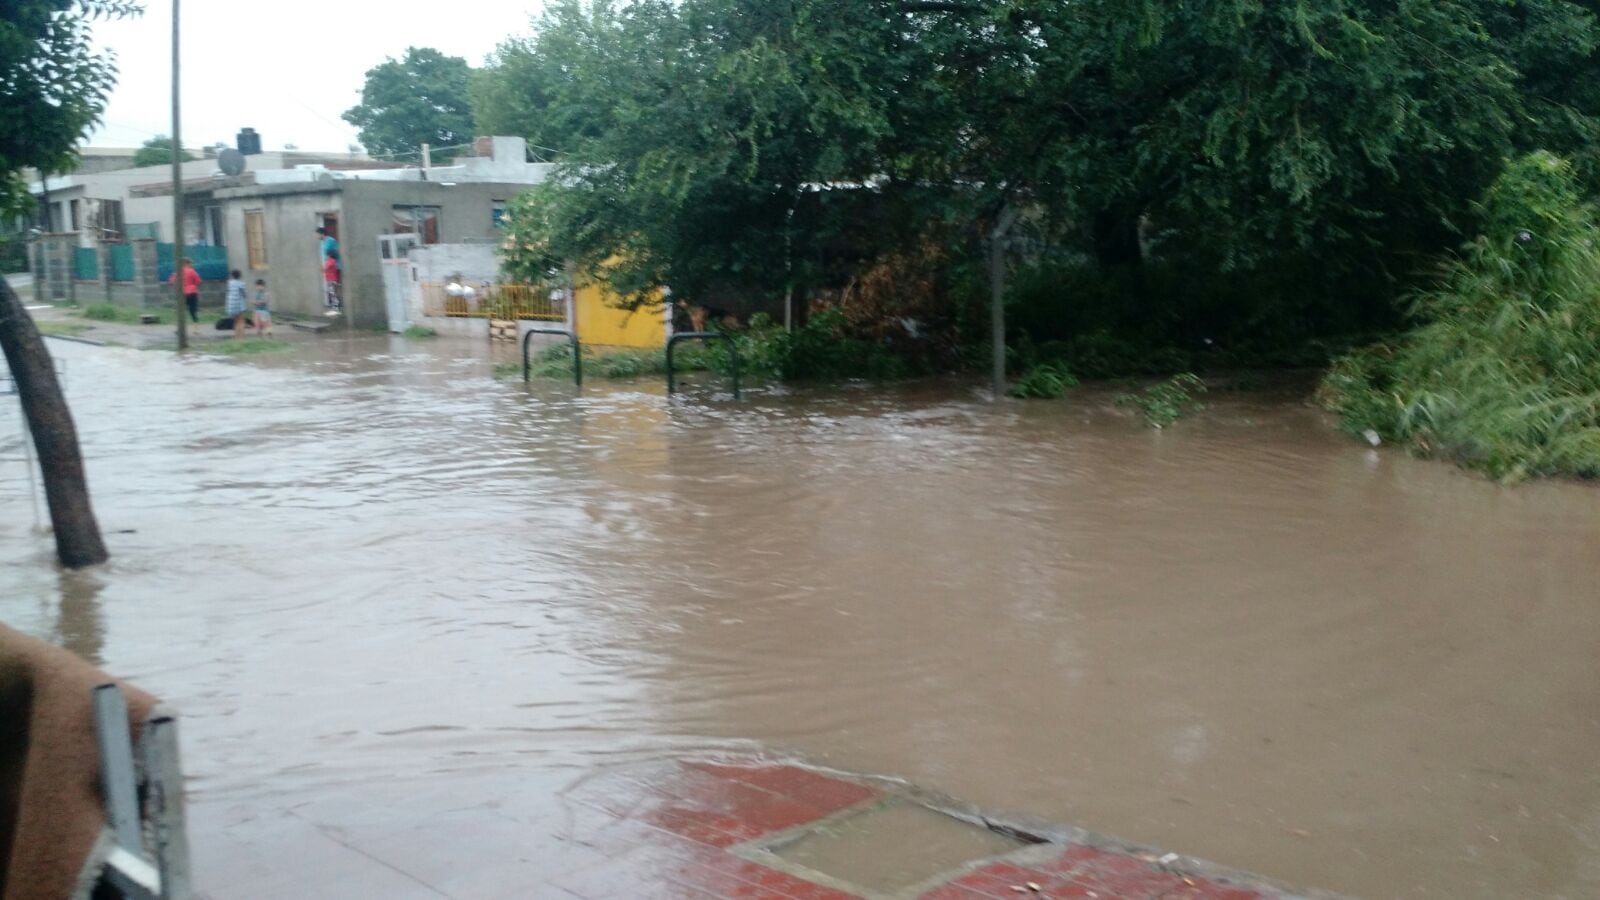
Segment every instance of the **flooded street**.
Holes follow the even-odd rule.
[[[1600,897],[1600,489],[1567,483],[1509,487],[1344,440],[1293,391],[1210,395],[1207,409],[1166,432],[1145,431],[1098,393],[1065,403],[991,404],[956,384],[760,393],[734,404],[702,388],[669,403],[657,383],[586,386],[495,382],[474,345],[363,337],[241,363],[57,343],[113,563],[91,573],[57,574],[48,540],[34,534],[12,400],[0,424],[0,620],[61,643],[163,697],[181,710],[194,808],[294,809],[368,789],[447,790],[457,783],[545,793],[610,763],[691,753],[753,752],[902,778],[973,802],[1158,845],[1301,885],[1375,897]],[[203,870],[209,846],[203,829],[192,836]]]

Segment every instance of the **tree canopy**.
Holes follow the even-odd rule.
[[[114,55],[93,52],[88,21],[98,17],[123,17],[140,12],[140,4],[126,0],[9,0],[0,10],[0,104],[7,113],[0,117],[0,204],[15,211],[29,202],[20,170],[30,167],[46,172],[67,170],[75,157],[78,142],[103,113],[106,97],[117,75]]]
[[[133,167],[139,167],[171,164],[173,153],[173,140],[169,137],[163,135],[154,137],[144,142],[134,156],[132,162]],[[197,158],[186,150],[182,153],[184,161],[190,161]]]
[[[1600,184],[1600,4],[1592,0],[1232,0],[1201,5],[1145,0],[1000,0],[984,3],[938,0],[800,0],[780,5],[752,0],[562,0],[549,5],[530,36],[505,42],[473,83],[474,112],[485,131],[522,134],[560,154],[561,175],[520,202],[508,260],[531,271],[570,257],[636,291],[664,283],[695,297],[829,289],[922,242],[969,253],[1005,204],[1026,209],[1028,261],[1053,260],[1119,279],[1128,295],[1156,290],[1148,265],[1180,266],[1240,285],[1237,319],[1259,319],[1265,302],[1285,316],[1333,318],[1347,308],[1390,310],[1411,278],[1472,231],[1477,200],[1511,159],[1541,147],[1570,158],[1587,191]],[[1156,318],[1194,315],[1180,277]]]
[[[424,142],[437,149],[439,159],[447,160],[461,152],[458,146],[469,143],[474,137],[468,90],[471,71],[465,59],[446,55],[434,49],[409,47],[401,60],[391,58],[367,71],[361,103],[343,113],[344,120],[360,128],[359,139],[368,152],[377,155],[409,156],[419,154]]]

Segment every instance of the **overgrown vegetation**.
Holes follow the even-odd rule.
[[[407,327],[403,333],[403,337],[414,339],[424,339],[438,337],[437,331],[431,327],[416,325],[414,324]]]
[[[1204,381],[1192,373],[1182,373],[1169,379],[1150,386],[1138,392],[1125,394],[1118,398],[1117,404],[1134,408],[1146,425],[1156,429],[1161,429],[1171,425],[1198,405],[1197,394],[1204,393],[1206,389]]]
[[[1446,266],[1436,285],[1414,295],[1413,315],[1422,324],[1406,336],[1347,355],[1335,365],[1322,385],[1321,398],[1351,433],[1371,432],[1425,455],[1447,457],[1506,481],[1541,475],[1600,477],[1600,236],[1593,207],[1582,202],[1574,165],[1541,151],[1515,161],[1489,192],[1479,210],[1484,232]]]

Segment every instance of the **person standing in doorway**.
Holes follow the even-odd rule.
[[[190,258],[183,258],[181,262],[180,271],[175,273],[168,281],[174,281],[178,278],[182,277],[183,291],[188,311],[191,317],[192,322],[198,323],[198,306],[202,281]]]
[[[339,273],[336,261],[331,257],[325,257],[323,263],[323,273],[325,288],[325,316],[338,316],[341,311],[341,301],[339,291]]]
[[[341,304],[339,293],[342,264],[340,260],[339,248],[337,239],[330,235],[325,227],[320,227],[315,230],[321,238],[321,251],[325,288],[325,315],[336,316],[340,314]]]

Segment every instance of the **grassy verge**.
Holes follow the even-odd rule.
[[[117,304],[101,304],[90,305],[79,309],[77,314],[92,321],[136,325],[141,324],[141,315],[152,314],[158,317],[158,324],[167,325],[175,324],[174,309],[167,306],[145,307]]]
[[[293,347],[290,342],[269,338],[252,338],[232,339],[208,342],[200,348],[207,352],[233,356],[246,356],[285,351]]]
[[[75,323],[55,321],[40,321],[35,323],[39,332],[44,335],[65,336],[78,336],[89,330],[92,326]]]

